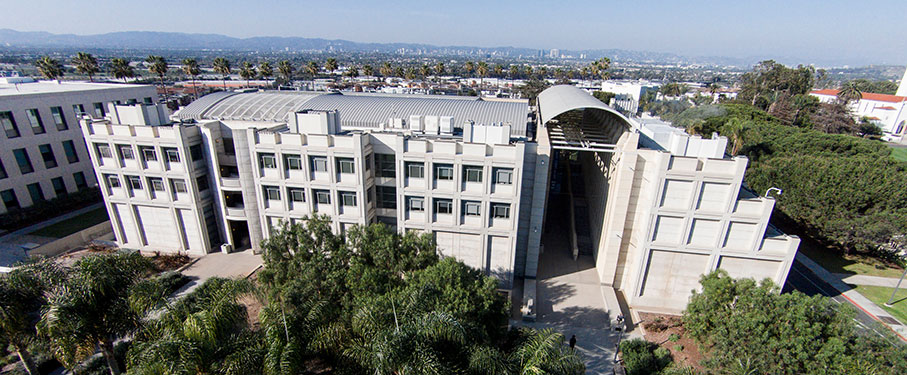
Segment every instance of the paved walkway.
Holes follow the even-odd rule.
[[[181,272],[192,279],[191,281],[174,293],[174,297],[180,297],[190,292],[210,278],[214,277],[233,278],[243,278],[247,277],[256,271],[262,264],[262,260],[261,256],[253,253],[251,249],[233,253],[222,253],[224,252],[211,253],[199,258]]]
[[[850,287],[836,275],[831,273],[801,253],[797,252],[796,260],[808,268],[816,275],[833,287],[850,302],[890,328],[904,340],[907,341],[907,327],[886,311]]]
[[[895,288],[900,278],[860,275],[835,273],[834,276],[840,279],[846,284],[855,285],[877,286],[884,287]],[[903,287],[907,287],[907,280],[900,285]]]

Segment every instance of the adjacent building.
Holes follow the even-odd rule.
[[[540,94],[536,108],[523,101],[482,98],[291,92],[223,92],[207,95],[168,118],[162,106],[112,104],[105,119],[85,119],[82,127],[117,238],[122,247],[153,251],[185,252],[193,255],[258,247],[278,227],[318,213],[330,216],[335,231],[342,232],[353,225],[383,223],[399,230],[432,233],[440,251],[500,279],[502,289],[510,289],[516,279],[534,280],[545,241],[569,241],[574,253],[591,253],[604,286],[622,290],[631,306],[658,311],[679,311],[703,272],[724,267],[733,275],[784,281],[800,240],[782,234],[767,224],[775,200],[750,192],[741,184],[747,161],[744,157],[729,158],[723,154],[727,139],[705,140],[674,129],[636,123],[574,86],[554,86]],[[570,216],[568,233],[552,233],[545,224],[554,213]]]
[[[849,103],[849,108],[854,115],[859,118],[866,118],[878,126],[892,140],[901,140],[907,133],[907,96],[871,93],[862,93],[862,99]],[[822,103],[831,103],[837,101],[838,90],[832,89],[811,90],[810,95],[817,97]]]
[[[83,115],[98,118],[105,117],[108,103],[140,103],[153,104],[157,102],[155,89],[151,86],[78,82],[37,81],[23,77],[0,78],[0,125],[2,129],[0,153],[0,214],[82,189],[96,184],[94,173],[79,125],[79,120]]]

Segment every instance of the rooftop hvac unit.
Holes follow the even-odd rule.
[[[405,127],[405,123],[404,119],[400,118],[390,118],[389,117],[388,122],[392,128],[397,129],[404,129]]]
[[[424,116],[424,133],[429,134],[437,135],[439,131],[439,116]]]
[[[452,134],[454,126],[453,120],[454,121],[453,117],[449,116],[440,116],[439,119],[440,134]]]
[[[422,116],[420,115],[411,115],[409,118],[409,129],[415,131],[423,131],[423,125]]]

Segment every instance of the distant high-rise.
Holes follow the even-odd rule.
[[[549,52],[549,57],[552,58],[556,58],[560,57],[560,53],[559,49],[551,49]]]
[[[907,96],[907,69],[905,69],[905,71],[904,75],[901,80],[900,83],[899,87],[896,93],[897,96]]]

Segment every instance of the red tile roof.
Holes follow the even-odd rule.
[[[907,101],[907,96],[899,96],[886,94],[868,93],[863,92],[862,95],[862,99],[869,100],[885,102],[898,103]],[[811,94],[822,95],[836,96],[840,90],[830,89],[822,89],[818,90],[811,91]]]

